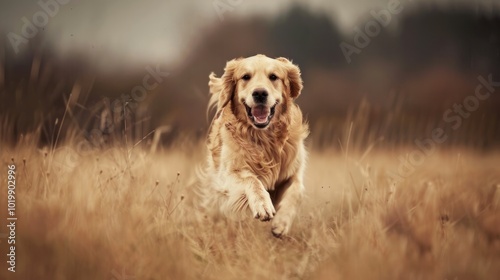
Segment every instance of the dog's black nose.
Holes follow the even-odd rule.
[[[268,95],[268,92],[264,89],[256,89],[252,94],[253,98],[256,103],[265,103]]]

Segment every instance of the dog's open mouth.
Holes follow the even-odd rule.
[[[247,116],[248,115],[250,119],[257,128],[265,128],[270,122],[275,113],[275,109],[278,102],[276,102],[270,109],[268,106],[262,105],[256,105],[253,107],[249,107],[245,102],[244,104],[246,108],[247,112]]]

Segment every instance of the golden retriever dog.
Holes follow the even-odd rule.
[[[304,191],[303,176],[306,160],[306,150],[303,142],[309,133],[308,126],[303,120],[301,111],[294,101],[301,93],[303,85],[299,68],[284,57],[273,59],[263,55],[257,55],[252,57],[235,59],[227,62],[223,75],[219,78],[212,72],[209,77],[210,98],[209,109],[216,106],[216,113],[212,122],[207,140],[208,152],[208,161],[205,169],[201,172],[202,196],[204,206],[228,214],[245,212],[248,208],[254,217],[263,221],[272,220],[272,233],[278,237],[288,234]]]

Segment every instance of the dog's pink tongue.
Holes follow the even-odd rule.
[[[255,122],[258,123],[266,123],[268,119],[270,113],[268,108],[267,107],[262,105],[258,105],[258,106],[253,107],[251,112],[254,117]]]

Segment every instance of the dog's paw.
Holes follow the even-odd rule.
[[[249,197],[249,206],[255,219],[259,219],[262,221],[268,221],[272,219],[276,213],[274,206],[268,193],[264,191],[263,195],[256,195]]]
[[[290,228],[292,222],[291,218],[287,215],[280,215],[280,213],[278,213],[272,222],[272,234],[276,237],[281,237],[287,234]]]

